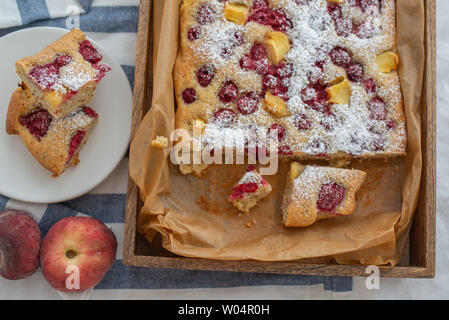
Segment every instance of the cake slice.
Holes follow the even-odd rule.
[[[229,196],[229,201],[239,210],[247,214],[248,214],[250,210],[257,205],[259,201],[266,197],[272,190],[271,186],[256,170],[254,166],[250,166],[245,174],[241,179],[236,186],[234,186],[233,191]]]
[[[110,70],[109,66],[100,61],[104,58],[91,43],[86,38],[83,32],[78,29],[74,29],[36,55],[24,58],[16,62],[16,72],[33,94],[41,100],[42,106],[45,109],[55,118],[61,118],[65,117],[80,106],[88,104],[92,100],[97,84],[105,75]]]
[[[309,166],[303,166],[296,162],[292,162],[290,167],[290,171],[285,192],[282,206],[283,222],[286,227],[306,227],[311,225],[320,220],[350,215],[354,212],[356,205],[355,193],[359,190],[365,179],[366,173],[362,171],[353,169],[343,169],[327,167]]]
[[[29,89],[19,88],[13,93],[9,107],[6,122],[6,130],[8,134],[18,134],[31,153],[41,165],[53,173],[55,177],[60,176],[71,164],[75,165],[79,164],[78,155],[81,149],[91,132],[98,122],[98,114],[92,109],[86,106],[79,107],[63,118],[54,118],[28,90]]]

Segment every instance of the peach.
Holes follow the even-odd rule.
[[[265,46],[267,50],[269,58],[273,64],[278,65],[284,58],[291,49],[290,39],[284,32],[274,31],[267,34],[265,40]]]
[[[329,98],[329,102],[335,104],[349,104],[351,96],[351,86],[349,81],[345,78],[338,83],[326,89],[326,91],[328,94]]]
[[[62,292],[81,292],[92,288],[102,280],[106,273],[112,266],[115,260],[117,248],[117,243],[116,238],[112,231],[108,228],[99,220],[88,217],[69,217],[61,220],[52,226],[43,240],[41,251],[41,264],[43,275],[53,288]]]
[[[281,97],[275,96],[270,92],[268,91],[265,96],[265,107],[266,111],[272,114],[273,116],[281,118],[290,115],[287,105]]]
[[[377,56],[376,61],[378,68],[382,73],[389,73],[398,69],[399,63],[399,55],[393,52],[388,51]]]
[[[0,212],[0,276],[10,280],[14,280],[23,279],[32,275],[37,269],[39,265],[39,253],[41,241],[41,232],[36,222],[31,215],[23,212]]]
[[[246,23],[249,13],[249,9],[246,5],[239,3],[235,2],[233,3],[226,3],[224,11],[224,15],[227,20],[237,24],[239,25],[243,25]]]

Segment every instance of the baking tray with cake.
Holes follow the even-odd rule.
[[[383,277],[430,277],[434,276],[435,184],[435,1],[327,1],[323,0],[301,1],[205,1],[199,0],[166,2],[141,0],[133,117],[133,140],[130,151],[130,168],[125,225],[124,263],[135,266],[314,275],[364,276],[367,265],[378,265]],[[195,131],[202,137],[199,149],[214,159],[218,150],[229,147],[229,139],[223,138],[223,133],[249,128],[275,133],[279,162],[276,174],[260,175],[264,166],[206,164],[202,163],[174,165],[171,160],[171,150],[161,137],[169,137],[174,129],[181,129],[194,136],[186,145],[196,144]],[[258,142],[254,152],[271,155],[273,150]],[[248,157],[252,149],[245,148]]]

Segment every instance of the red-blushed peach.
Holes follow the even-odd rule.
[[[0,276],[10,280],[14,280],[23,279],[32,275],[37,269],[39,265],[39,253],[41,241],[41,232],[36,222],[31,215],[23,212],[0,212]]]
[[[117,244],[116,238],[112,231],[99,220],[88,217],[69,217],[61,220],[52,226],[44,238],[42,243],[41,254],[41,266],[44,277],[50,284],[53,288],[62,292],[81,292],[92,288],[100,282],[108,271],[112,266],[116,258]]]

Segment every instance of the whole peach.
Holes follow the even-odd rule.
[[[117,248],[117,243],[116,238],[112,231],[99,220],[88,217],[69,217],[61,220],[52,226],[43,240],[41,251],[41,264],[43,275],[53,288],[62,292],[81,292],[92,288],[102,280],[106,273],[112,266],[115,260]]]
[[[25,278],[31,276],[37,269],[39,265],[39,253],[41,241],[41,232],[36,222],[30,214],[22,212],[15,212],[10,211],[6,212],[0,212],[0,276],[10,280],[16,280]]]

